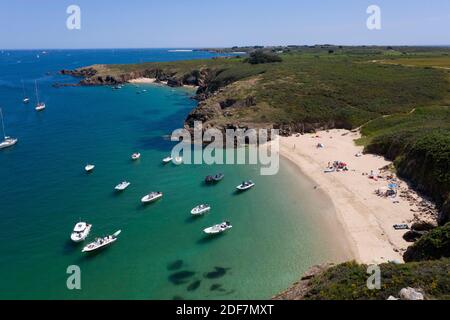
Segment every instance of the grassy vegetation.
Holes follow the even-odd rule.
[[[407,114],[400,114],[379,118],[369,123],[362,128],[362,132],[365,136],[366,151],[384,155],[394,161],[397,170],[400,175],[407,178],[420,190],[430,195],[440,204],[448,201],[450,190],[450,107],[427,107],[417,108],[414,112]]]
[[[409,247],[404,256],[405,261],[422,261],[426,260],[439,259],[443,257],[450,258],[450,222],[445,225],[437,228],[422,237],[413,245]]]
[[[333,267],[312,279],[310,288],[304,299],[313,300],[384,300],[391,295],[397,297],[399,292],[402,288],[409,287],[419,288],[423,290],[427,299],[450,299],[450,259],[442,259],[442,260],[411,263],[397,265],[388,263],[380,265],[381,271],[381,290],[368,290],[366,283],[369,276],[366,272],[368,266],[350,262]]]
[[[268,123],[283,125],[308,123],[318,127],[322,125],[355,128],[370,120],[385,115],[409,111],[414,107],[430,105],[444,105],[450,101],[448,87],[448,70],[427,68],[415,68],[373,62],[387,59],[393,62],[397,59],[420,57],[434,53],[421,48],[397,48],[396,50],[376,47],[356,47],[316,46],[312,47],[295,47],[283,48],[282,62],[253,65],[245,62],[245,58],[214,59],[141,64],[96,66],[100,75],[116,75],[147,70],[161,70],[177,78],[182,78],[189,74],[207,69],[209,78],[206,91],[213,92],[223,88],[213,102],[237,94],[237,98],[245,98],[251,95],[256,98],[256,106],[247,109],[227,110],[226,116],[214,119],[216,125],[225,122]],[[444,56],[440,48],[435,54],[438,59],[450,60],[449,56]],[[257,80],[252,88],[246,88],[245,83],[252,79]],[[239,87],[242,80],[243,86]]]

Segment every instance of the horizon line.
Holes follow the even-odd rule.
[[[287,47],[294,46],[303,47],[322,46],[326,46],[359,47],[384,47],[388,46],[395,47],[450,47],[450,44],[379,44],[356,44],[352,45],[344,44],[318,43],[316,44],[300,44],[278,45],[251,45],[229,46],[204,46],[186,47],[182,46],[176,47],[108,47],[74,48],[67,47],[65,48],[56,47],[26,48],[0,48],[0,51],[22,51],[45,50],[133,50],[164,49],[190,49],[194,50],[205,49],[229,49],[234,47],[241,48],[262,47],[266,48],[275,47]]]

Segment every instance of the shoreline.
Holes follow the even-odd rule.
[[[168,85],[168,82],[166,81],[160,81],[158,82],[156,78],[152,78],[140,77],[141,78],[137,78],[126,81],[131,84],[155,84]],[[197,86],[183,84],[181,87],[184,88],[195,90],[199,89],[198,88]]]
[[[362,153],[363,147],[355,145],[354,140],[359,138],[361,134],[345,130],[335,129],[327,131],[321,131],[314,134],[309,134],[287,137],[280,137],[280,155],[294,163],[307,176],[314,181],[319,189],[329,196],[335,208],[337,219],[344,229],[344,235],[350,246],[350,253],[357,262],[370,264],[397,261],[403,262],[403,253],[410,244],[402,238],[405,231],[398,231],[393,228],[394,224],[409,224],[415,220],[417,209],[411,201],[399,195],[394,199],[381,197],[375,194],[375,190],[385,188],[389,183],[385,178],[371,179],[366,174],[392,164],[379,155],[365,154],[357,158],[355,154]],[[328,163],[338,160],[347,163],[349,168],[348,172],[340,172],[324,173]],[[397,183],[399,187],[399,194],[406,192],[411,195],[419,202],[424,199],[408,187],[406,182],[397,177]],[[325,148],[317,148],[318,143],[322,143]],[[379,176],[388,174],[384,172]]]

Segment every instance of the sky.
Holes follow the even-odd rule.
[[[0,0],[0,49],[67,48],[178,48],[223,47],[253,45],[331,44],[350,45],[450,45],[450,0],[275,0],[113,0]],[[377,5],[381,10],[381,30],[369,30],[366,25],[369,15],[366,11],[370,5]],[[67,29],[66,21],[70,14],[66,13],[68,5],[77,5],[80,9],[80,29]]]

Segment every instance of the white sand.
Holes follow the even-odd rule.
[[[148,78],[143,77],[134,79],[128,81],[129,83],[138,84],[153,84],[157,82],[157,79],[155,78]],[[188,85],[183,85],[183,87],[188,89],[197,90],[198,88],[198,86]],[[158,84],[167,85],[167,81],[162,81]]]
[[[147,78],[141,77],[143,78],[138,78],[127,81],[130,83],[143,84],[154,83],[156,82],[156,78]]]
[[[376,189],[387,186],[389,182],[385,179],[373,180],[362,173],[368,173],[372,170],[377,170],[391,163],[381,157],[368,154],[358,158],[355,154],[362,152],[363,148],[355,145],[354,140],[360,137],[360,134],[344,130],[331,130],[327,132],[323,131],[313,134],[280,138],[280,154],[298,165],[302,171],[317,183],[318,187],[328,194],[332,200],[335,207],[338,218],[346,232],[345,236],[351,245],[349,249],[356,260],[365,263],[379,263],[394,260],[403,261],[402,254],[410,244],[402,238],[405,231],[395,231],[392,225],[411,222],[414,214],[408,201],[402,198],[397,197],[398,203],[394,203],[392,199],[380,197],[374,193]],[[347,163],[350,171],[343,172],[323,173],[329,162],[333,163],[335,160]],[[318,143],[323,143],[326,147],[322,149],[316,148]],[[400,180],[399,183],[402,188],[407,188],[406,183]],[[321,138],[315,138],[316,134]]]

